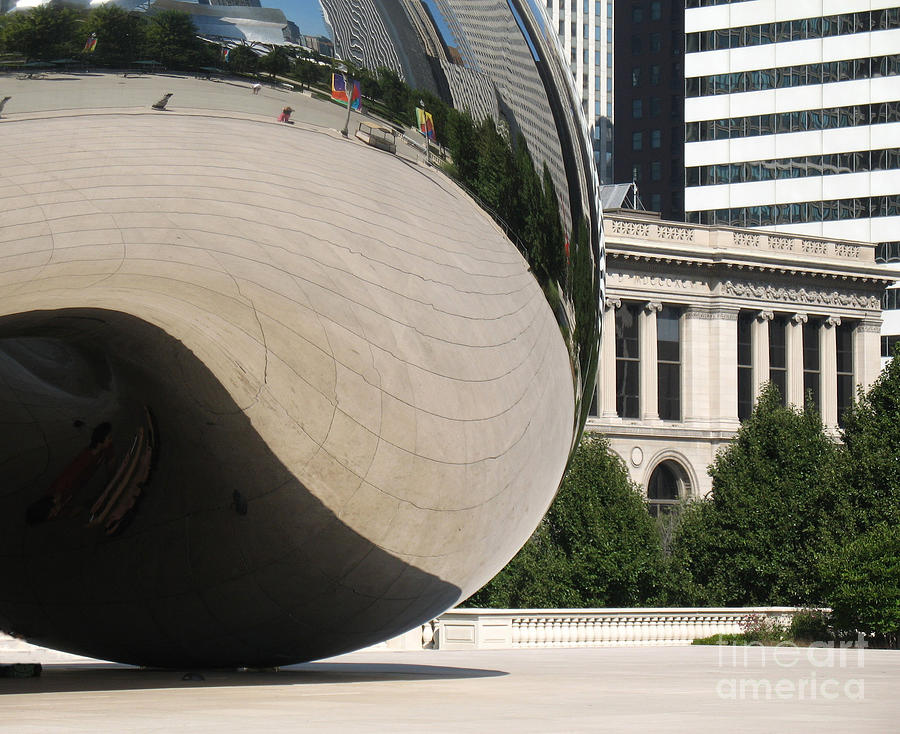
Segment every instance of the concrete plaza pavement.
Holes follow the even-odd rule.
[[[3,119],[10,120],[38,117],[46,118],[76,114],[149,110],[150,106],[168,92],[173,94],[167,106],[168,111],[194,114],[213,113],[217,116],[257,116],[274,121],[284,106],[292,106],[294,123],[313,128],[340,130],[346,121],[346,108],[336,103],[316,98],[308,92],[299,92],[299,86],[292,91],[283,86],[266,83],[257,95],[252,94],[251,81],[238,77],[226,77],[211,79],[186,74],[172,73],[138,75],[107,72],[47,72],[42,78],[20,79],[13,73],[0,74],[0,97],[8,95],[12,97],[3,112]],[[403,157],[416,160],[425,158],[422,150],[400,143],[397,152]],[[372,122],[376,119],[367,114],[351,113],[349,128],[351,134],[356,131],[359,121]]]
[[[853,650],[698,647],[559,649],[484,651],[364,651],[272,672],[159,671],[110,666],[46,666],[42,677],[34,679],[0,679],[0,732],[195,732],[306,731],[425,732],[692,732],[894,732],[900,715],[900,651]]]

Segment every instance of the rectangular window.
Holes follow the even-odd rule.
[[[836,329],[837,384],[837,417],[839,426],[844,427],[844,418],[854,399],[853,356],[853,341],[854,325],[842,323]]]
[[[640,99],[634,99],[632,102],[632,117],[635,119],[641,119],[643,111],[642,100]]]
[[[651,141],[651,148],[655,149],[659,149],[661,146],[661,130],[653,130],[650,137]]]
[[[643,136],[642,132],[636,132],[632,134],[632,151],[641,151],[643,148]]]
[[[681,386],[680,382],[681,372],[680,328],[681,309],[665,305],[657,315],[658,398],[658,409],[661,420],[681,421]]]
[[[770,380],[780,391],[782,405],[786,405],[787,372],[786,361],[786,318],[782,316],[776,316],[769,324],[769,354]]]
[[[616,409],[619,416],[625,418],[638,418],[640,409],[640,378],[639,329],[640,305],[632,303],[625,303],[616,310],[615,323],[616,355]]]
[[[819,322],[811,320],[803,325],[803,364],[804,386],[804,404],[816,409],[821,405],[820,398],[820,367]]]
[[[752,344],[751,339],[753,319],[753,315],[741,312],[738,319],[737,350],[738,374],[738,417],[741,422],[748,419],[752,411],[753,406]]]
[[[661,162],[653,161],[650,165],[650,177],[651,181],[660,181],[662,177],[661,174]]]

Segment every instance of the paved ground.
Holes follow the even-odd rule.
[[[182,680],[186,671],[144,671],[126,668],[48,666],[40,679],[0,680],[0,732],[251,732],[255,731],[476,732],[567,732],[590,731],[635,732],[894,732],[900,715],[900,651],[868,651],[786,650],[701,647],[664,648],[485,651],[362,652],[270,673],[203,672],[204,680]]]
[[[292,119],[301,125],[339,130],[345,123],[346,109],[334,103],[313,98],[308,94],[266,84],[258,95],[253,95],[249,81],[237,78],[211,80],[180,74],[159,74],[124,77],[120,74],[95,72],[86,74],[54,72],[37,79],[18,79],[14,73],[0,74],[0,97],[11,95],[11,99],[3,111],[3,118],[13,120],[25,117],[47,117],[69,114],[82,110],[120,112],[126,110],[146,110],[167,92],[174,93],[167,106],[170,111],[198,113],[214,111],[216,115],[254,115],[275,120],[285,105],[293,107]],[[411,146],[399,144],[398,154],[411,159],[421,158],[424,154]],[[349,128],[354,133],[360,121],[373,121],[370,117],[352,112]]]

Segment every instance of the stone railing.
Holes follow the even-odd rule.
[[[688,645],[695,639],[721,634],[741,633],[741,622],[750,615],[761,615],[785,625],[799,609],[788,607],[761,607],[757,608],[661,608],[526,610],[454,609],[437,619],[433,644],[434,648],[451,650],[480,649],[654,646]]]
[[[604,230],[610,251],[617,251],[616,243],[629,244],[636,240],[674,245],[690,243],[701,248],[749,250],[756,252],[768,252],[782,256],[808,261],[810,257],[824,257],[861,263],[874,263],[874,245],[863,243],[808,236],[797,236],[787,233],[747,230],[671,222],[648,217],[631,217],[612,214],[604,216]]]
[[[663,608],[537,609],[453,609],[436,619],[390,640],[366,649],[373,650],[410,650],[433,649],[451,650],[655,646],[689,645],[694,639],[721,634],[741,633],[741,622],[749,616],[761,615],[786,626],[799,609],[790,607],[755,607],[751,608]],[[88,659],[40,647],[0,634],[0,664],[18,662],[67,663],[71,664],[96,662]]]

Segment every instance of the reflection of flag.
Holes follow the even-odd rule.
[[[223,61],[227,62],[229,57],[230,52],[230,48],[224,47],[222,49],[222,55]]]
[[[97,39],[96,34],[92,34],[86,41],[83,51],[86,52],[94,52],[96,48],[97,44]]]
[[[416,109],[416,114],[417,122],[420,132],[429,139],[434,140],[435,136],[432,114],[418,107]]]
[[[346,90],[345,78],[343,74],[337,73],[333,73],[332,78],[332,98],[345,103],[348,101]],[[359,82],[351,79],[352,89],[352,95],[351,108],[355,110],[360,110],[361,92]]]

